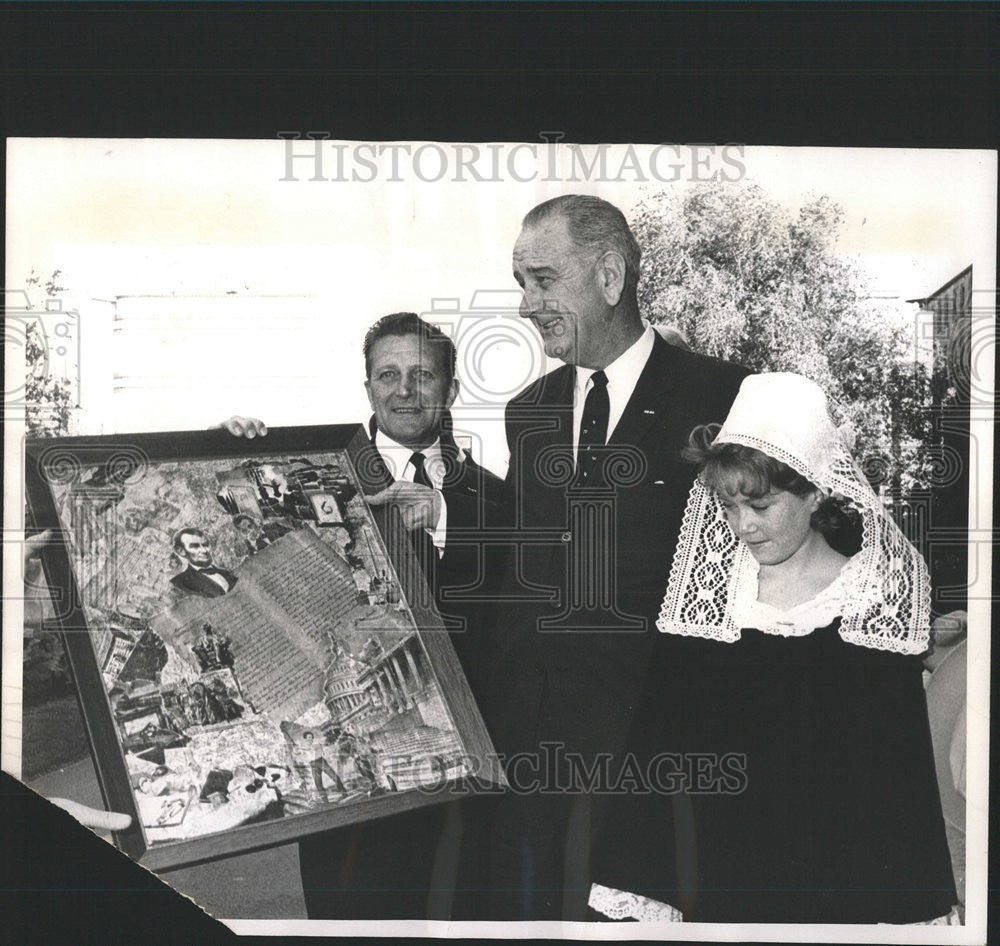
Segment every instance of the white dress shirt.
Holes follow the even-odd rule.
[[[603,369],[608,380],[609,414],[607,436],[608,441],[621,418],[654,346],[656,331],[647,323],[645,330],[635,342],[614,361]],[[574,405],[573,451],[575,456],[578,450],[579,436],[587,394],[593,386],[591,379],[596,369],[576,366]]]
[[[441,512],[435,529],[426,529],[438,551],[439,557],[443,555],[446,543],[447,509],[442,490],[446,467],[441,451],[440,437],[423,450],[417,451],[398,443],[378,429],[375,436],[375,445],[389,472],[396,481],[414,482],[415,467],[410,461],[414,452],[420,452],[425,456],[424,468],[429,480],[441,497]]]

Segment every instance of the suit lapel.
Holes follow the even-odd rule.
[[[653,349],[631,395],[624,412],[609,440],[609,444],[638,444],[658,420],[662,420],[663,412],[669,410],[670,401],[669,396],[677,387],[677,370],[670,346],[657,334],[654,341]]]
[[[562,445],[572,451],[573,433],[573,418],[575,375],[575,367],[568,365],[551,375],[543,390],[541,402],[549,409],[555,422],[549,438],[549,443]]]
[[[565,365],[560,370],[553,372],[544,388],[542,401],[555,407],[560,407],[572,410],[574,397],[575,369],[572,365]]]
[[[440,443],[441,456],[444,466],[444,472],[442,486],[442,490],[458,489],[462,484],[465,478],[466,466],[464,453],[453,440],[442,432]],[[474,488],[471,492],[475,492]]]
[[[440,448],[444,469],[442,489],[456,488],[461,485],[465,476],[465,456],[450,435],[450,414],[447,428],[443,425],[440,434]],[[388,469],[375,443],[377,428],[374,415],[369,419],[369,446],[366,451],[366,460],[370,465],[369,471],[377,483],[384,477],[384,481],[376,488],[383,488],[396,480]]]
[[[545,407],[546,428],[534,442],[534,463],[542,469],[554,471],[561,470],[573,470],[575,466],[575,456],[573,452],[575,367],[568,366],[552,375],[542,394],[542,403]],[[555,477],[554,484],[559,482],[559,477]],[[544,459],[538,456],[544,451]],[[555,487],[561,492],[563,487]]]
[[[369,419],[369,441],[359,449],[358,454],[354,461],[356,470],[363,492],[368,495],[376,493],[386,488],[394,482],[394,478],[391,474],[375,444],[376,425],[374,415]]]

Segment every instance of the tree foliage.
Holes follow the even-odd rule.
[[[931,380],[923,366],[911,361],[906,327],[887,305],[871,298],[865,276],[854,261],[836,254],[835,245],[843,217],[841,208],[827,196],[809,198],[794,215],[755,185],[714,184],[697,187],[679,194],[669,192],[644,200],[633,216],[633,229],[643,250],[643,277],[639,286],[640,308],[652,322],[673,324],[685,335],[694,350],[745,365],[755,371],[796,371],[813,379],[829,393],[840,422],[849,421],[857,436],[856,453],[873,482],[887,480],[895,491],[927,487]]]
[[[65,291],[65,287],[59,285],[60,277],[63,272],[59,269],[53,270],[51,274],[44,278],[33,268],[24,282],[28,288],[34,288],[43,287],[48,297],[55,297],[60,293]]]
[[[25,353],[26,365],[25,388],[25,418],[27,435],[35,437],[48,437],[62,435],[68,433],[73,404],[73,396],[70,383],[67,379],[52,376],[49,369],[48,348],[41,322],[27,322],[25,329]],[[29,288],[44,288],[47,296],[52,297],[65,290],[58,283],[61,270],[56,270],[44,280],[33,270],[25,281]]]

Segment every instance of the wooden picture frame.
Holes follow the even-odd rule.
[[[456,792],[503,785],[499,762],[397,511],[363,501],[391,482],[380,456],[359,424],[274,428],[265,437],[249,440],[218,430],[29,440],[26,446],[27,497],[34,525],[58,534],[41,557],[77,684],[103,798],[108,809],[130,813],[133,826],[114,835],[118,847],[150,869],[168,869],[295,840],[310,834],[453,798]]]

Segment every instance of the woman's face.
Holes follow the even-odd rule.
[[[723,489],[718,494],[726,520],[738,538],[745,543],[756,560],[762,565],[775,565],[783,563],[796,554],[809,538],[812,531],[811,516],[820,504],[820,493],[814,490],[802,497],[785,490],[772,490],[760,497],[751,497],[739,492],[731,493]]]

